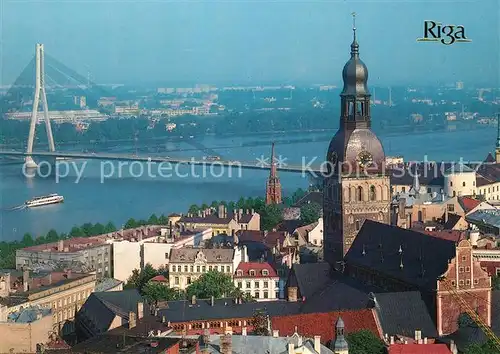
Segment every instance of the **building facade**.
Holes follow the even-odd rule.
[[[327,162],[329,166],[328,177],[324,179],[323,196],[323,215],[325,228],[324,237],[324,259],[335,267],[339,266],[366,219],[372,219],[384,223],[390,223],[390,204],[391,198],[389,176],[385,175],[385,155],[382,145],[376,135],[371,131],[370,94],[367,85],[368,71],[366,66],[359,57],[359,46],[356,39],[356,33],[354,28],[354,39],[351,45],[351,58],[345,65],[342,73],[344,85],[341,95],[340,127],[330,143],[327,156]]]
[[[268,262],[241,262],[238,266],[234,275],[234,280],[235,286],[243,292],[257,300],[265,300],[263,301],[278,299],[280,296],[280,290],[279,277],[275,269]]]
[[[198,248],[189,248],[186,247],[178,249],[171,249],[169,268],[169,279],[170,287],[181,290],[186,289],[189,285],[203,274],[212,271],[217,271],[232,276],[240,262],[246,262],[248,258],[246,247],[241,248],[237,247],[231,248],[204,249]]]

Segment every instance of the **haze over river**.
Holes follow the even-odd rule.
[[[131,217],[137,219],[147,218],[153,213],[166,215],[172,212],[185,212],[191,204],[210,203],[214,200],[238,200],[241,196],[250,197],[264,196],[268,171],[243,170],[240,177],[234,168],[230,178],[227,172],[221,177],[210,176],[209,170],[204,178],[201,168],[194,169],[198,177],[186,177],[176,176],[165,178],[159,177],[153,164],[152,173],[147,174],[147,167],[143,164],[144,176],[135,178],[129,174],[130,164],[122,169],[122,174],[118,177],[118,162],[114,162],[115,174],[101,183],[101,167],[109,174],[111,167],[109,162],[95,160],[83,161],[73,161],[79,169],[84,167],[82,178],[76,184],[77,174],[74,170],[66,177],[56,181],[54,177],[46,178],[39,177],[27,178],[22,174],[21,165],[4,164],[0,166],[0,241],[20,240],[26,231],[37,237],[53,229],[59,232],[67,232],[74,226],[89,222],[95,223],[112,221],[118,228]],[[388,156],[404,155],[405,160],[423,160],[426,154],[428,159],[437,161],[484,160],[489,151],[493,151],[496,138],[496,127],[491,126],[468,130],[444,131],[403,134],[390,134],[378,133]],[[285,157],[287,163],[301,165],[303,156],[307,162],[317,157],[315,164],[319,165],[325,158],[327,148],[334,131],[327,132],[289,133],[270,135],[195,138],[197,142],[214,149],[225,159],[231,160],[254,161],[263,155],[269,158],[271,141],[276,141],[276,154]],[[191,151],[167,152],[163,150],[190,149],[194,147],[182,142],[157,141],[146,144],[152,148],[148,153],[141,143],[138,154],[187,157],[207,155],[207,152]],[[30,209],[10,210],[33,197],[57,192],[65,198],[65,203]],[[299,187],[307,189],[309,179],[298,173],[279,172],[285,195],[291,193]],[[118,147],[100,147],[100,151],[133,153],[135,146],[129,144]],[[136,176],[141,169],[137,162],[131,172]],[[183,166],[179,171],[183,175],[191,171],[190,167]],[[81,152],[84,147],[79,146],[66,149]],[[93,152],[99,150],[95,147],[85,147]]]

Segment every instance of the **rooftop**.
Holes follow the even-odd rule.
[[[31,323],[36,321],[44,317],[51,315],[51,308],[43,308],[38,306],[36,307],[27,307],[18,311],[10,313],[7,318],[7,322],[22,323]]]
[[[494,209],[489,210],[479,210],[472,213],[466,216],[467,221],[479,224],[483,224],[492,226],[500,228],[500,210]]]
[[[146,338],[138,336],[134,336],[128,335],[124,336],[120,335],[113,335],[108,332],[104,334],[97,336],[73,346],[71,349],[63,351],[54,351],[54,353],[66,354],[67,353],[79,353],[83,354],[90,353],[112,354],[116,353],[145,354],[165,353],[170,348],[177,344],[182,340],[178,338],[163,337],[159,338]]]
[[[236,270],[234,277],[237,278],[265,278],[278,277],[276,270],[267,262],[240,262]],[[252,275],[250,271],[254,271]]]
[[[113,278],[106,278],[97,283],[94,291],[97,292],[102,292],[107,291],[116,287],[123,283],[123,282]]]
[[[388,351],[389,354],[447,354],[451,354],[450,350],[446,344],[415,344],[393,344],[389,346]]]
[[[231,263],[233,260],[235,250],[232,248],[216,248],[212,249],[190,248],[185,247],[177,249],[172,249],[170,255],[170,263],[194,263],[196,260],[205,261],[209,263]]]

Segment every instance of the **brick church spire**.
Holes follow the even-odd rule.
[[[271,166],[270,173],[266,186],[266,204],[282,204],[281,184],[279,179],[277,175],[277,165],[275,157],[274,142],[272,144],[271,162]]]

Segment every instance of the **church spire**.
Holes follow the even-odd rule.
[[[273,141],[272,145],[270,174],[267,182],[266,189],[266,204],[281,204],[282,200],[281,190],[281,186],[280,181],[277,175],[277,163],[275,157],[275,145]]]
[[[495,153],[495,161],[497,164],[500,163],[500,113],[497,113],[497,139]]]
[[[358,56],[359,54],[359,46],[356,39],[356,25],[355,21],[356,17],[356,13],[354,12],[352,13],[353,21],[353,41],[351,45],[351,57],[353,58]]]

